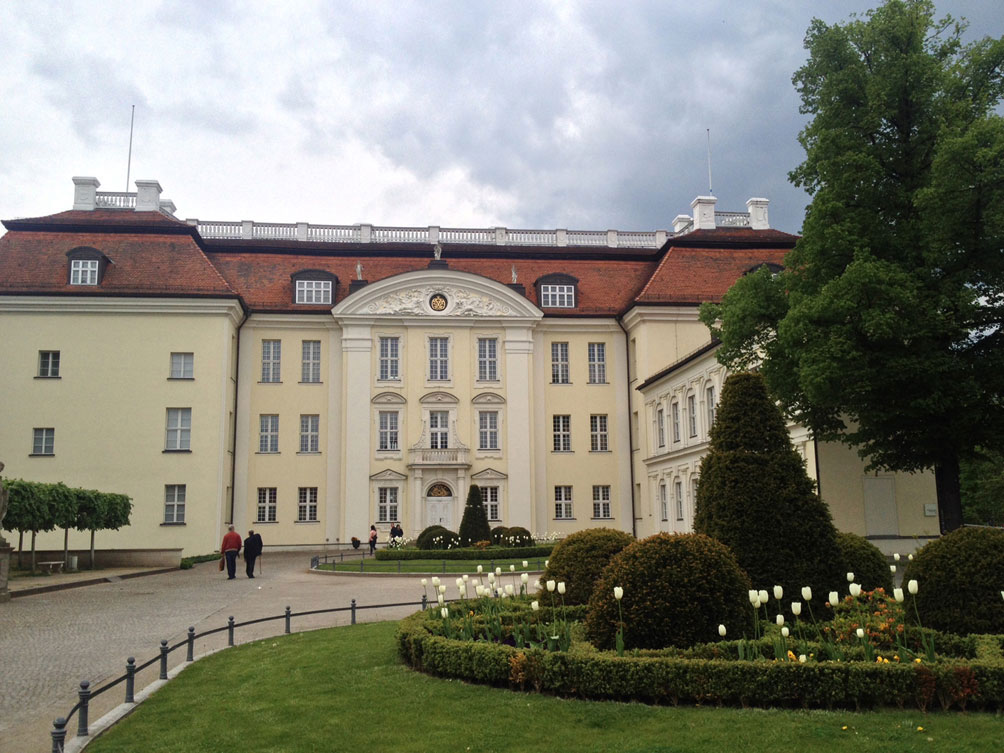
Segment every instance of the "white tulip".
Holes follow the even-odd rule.
[[[839,601],[839,597],[837,591],[830,591],[828,597],[828,601],[831,606],[835,606]]]
[[[463,588],[463,584],[464,582],[463,578],[458,577],[455,582],[458,588]]]
[[[758,600],[758,591],[751,589],[748,592],[748,597],[751,604],[755,604]]]
[[[445,600],[442,594],[439,594],[437,598],[438,603],[442,606],[445,604]]]
[[[853,572],[849,572],[846,574],[846,578],[848,582],[853,582],[855,578],[855,576]]]
[[[566,589],[565,582],[559,582],[557,585],[557,589],[559,594],[564,595],[566,591]]]
[[[502,571],[501,567],[496,567],[495,570],[495,574],[496,576],[500,576],[502,572]]]
[[[805,586],[801,589],[801,593],[803,600],[807,601],[811,601],[812,595],[811,587]]]
[[[783,588],[779,585],[775,585],[773,588],[773,594],[775,599],[780,600],[783,598]]]
[[[514,593],[514,586],[511,584],[506,584],[505,587],[505,593],[511,597]]]
[[[861,592],[861,588],[860,584],[854,583],[849,584],[849,591],[851,595],[855,598],[859,596]]]
[[[438,587],[440,584],[440,579],[437,577],[432,577],[431,582],[434,587]]]
[[[481,574],[483,571],[483,566],[481,565],[477,565],[477,569],[476,570],[478,574]]]
[[[918,592],[918,582],[914,579],[909,580],[907,585],[908,591],[911,595],[916,595]]]
[[[549,560],[545,560],[544,567],[545,565],[545,570],[549,565]]]
[[[615,599],[619,602],[623,596],[623,588],[619,586],[615,586],[613,590]],[[1004,592],[1001,593],[1004,595]]]
[[[799,616],[802,610],[802,606],[801,602],[792,602],[791,606],[791,610],[794,616]]]
[[[462,577],[462,581],[466,583],[467,582],[469,582],[469,576],[468,574],[464,574]]]
[[[807,658],[805,654],[800,654],[798,658],[799,662],[803,664],[807,662]]]
[[[768,594],[766,590],[760,590],[758,593],[758,598],[762,604],[766,604],[769,599]]]
[[[781,632],[782,636],[786,638],[789,637],[790,632],[788,627],[784,626],[783,628],[782,626]]]
[[[900,603],[904,601],[904,593],[902,588],[894,588],[894,597],[896,601]]]
[[[495,579],[495,577],[494,573],[489,572],[487,575],[487,579],[489,583],[490,584],[494,583]]]
[[[1004,597],[1004,591],[1001,591],[1001,595],[1003,599]]]
[[[535,601],[532,601],[530,606],[531,606],[532,611],[538,611],[539,609],[539,603],[537,600],[533,600]]]
[[[776,623],[779,627],[784,625],[784,617],[781,613],[776,616]]]
[[[911,561],[914,559],[914,555],[912,553],[908,555],[908,560]]]
[[[528,566],[528,561],[524,560],[522,562],[522,566],[523,568],[527,568]]]
[[[899,553],[897,552],[898,553],[894,553],[893,556],[894,561],[899,562],[901,557]]]
[[[440,585],[439,588],[440,593],[445,594],[446,592],[446,586],[444,585]]]
[[[514,564],[510,564],[509,569],[510,572],[515,572],[515,566]]]
[[[527,584],[528,582],[528,574],[524,572],[524,573],[521,574],[520,579],[523,584]]]
[[[428,581],[426,578],[422,578],[421,581],[422,586],[425,587],[428,585]]]
[[[889,567],[892,574],[896,573],[897,567],[896,565],[890,565]]]
[[[496,596],[499,598],[503,598],[505,593],[505,592],[501,587],[497,587],[495,590]]]
[[[546,583],[546,587],[549,592],[553,592],[555,590],[556,582],[553,580],[548,580]]]
[[[448,608],[444,607],[441,610],[441,615],[443,619],[447,619],[449,616],[449,612]]]
[[[753,605],[755,609],[759,609],[761,607],[762,603],[759,598],[759,596],[757,596],[757,597],[753,603]]]
[[[865,633],[863,628],[859,628],[856,630],[856,634],[859,639],[863,639],[865,635]]]
[[[718,627],[718,632],[721,638],[726,636],[726,628],[724,624],[720,624]]]

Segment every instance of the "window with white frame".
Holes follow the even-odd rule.
[[[428,341],[429,345],[429,381],[449,381],[449,338],[445,337],[430,337]]]
[[[479,433],[479,450],[499,450],[499,415],[497,411],[478,411]]]
[[[480,486],[482,502],[485,507],[489,521],[500,521],[499,486]]]
[[[430,444],[430,449],[447,449],[449,445],[449,411],[430,411],[429,416]]]
[[[610,485],[593,485],[593,518],[602,519],[607,519],[611,518],[610,490]]]
[[[82,285],[93,286],[98,284],[99,259],[72,259],[71,264],[70,285]]]
[[[190,450],[191,420],[192,408],[168,408],[167,413],[165,450],[170,451],[185,451]]]
[[[676,517],[677,521],[684,521],[683,493],[682,490],[682,482],[678,480],[674,482],[674,488],[676,508]]]
[[[571,442],[570,415],[553,415],[553,452],[567,452],[571,451]]]
[[[185,510],[187,489],[185,484],[171,484],[165,486],[165,503],[164,524],[179,524],[185,522]]]
[[[378,449],[381,451],[397,451],[399,448],[399,441],[398,437],[399,427],[399,411],[379,411],[378,416]]]
[[[398,520],[398,487],[378,487],[378,507],[377,512],[378,522],[394,522]]]
[[[302,279],[296,281],[296,304],[331,304],[331,296],[332,284],[330,280],[318,280]]]
[[[590,450],[594,452],[605,452],[609,450],[608,441],[608,416],[605,414],[594,414],[590,416]]]
[[[39,360],[37,376],[41,378],[59,378],[60,351],[39,351]]]
[[[570,383],[569,365],[569,344],[566,342],[552,342],[551,347],[552,373],[552,383],[557,384],[566,384]]]
[[[540,287],[540,302],[542,308],[575,308],[575,286],[566,284],[542,284]]]
[[[665,417],[663,408],[660,407],[657,411],[657,443],[659,448],[664,448],[666,443],[665,428]]]
[[[674,442],[680,442],[681,438],[680,429],[680,413],[679,404],[677,401],[673,401],[671,408],[672,429],[673,439]]]
[[[664,522],[669,520],[668,512],[668,504],[666,484],[664,482],[659,484],[659,492],[661,511],[661,518]]]
[[[298,487],[298,513],[297,522],[317,522],[317,509],[318,491],[317,487]]]
[[[383,381],[399,379],[399,337],[379,337],[379,374],[378,378]]]
[[[300,453],[319,453],[319,414],[300,414]],[[279,429],[276,425],[276,434]]]
[[[32,455],[54,455],[54,428],[47,427],[45,428],[33,428],[33,434]]]
[[[572,492],[572,486],[555,486],[554,500],[555,502],[555,519],[569,519],[573,518]]]
[[[317,383],[321,382],[321,342],[316,340],[304,340],[302,343],[302,370],[301,381],[305,383]]]
[[[261,382],[266,383],[276,383],[280,382],[281,340],[262,340],[262,359]]]
[[[606,374],[605,343],[588,343],[588,350],[589,383],[596,384],[606,383]]]
[[[707,427],[709,433],[714,423],[716,413],[715,388],[713,385],[709,385],[706,389],[705,393],[706,401]]]
[[[277,522],[277,488],[273,487],[259,487],[257,490],[258,501],[257,502],[257,518],[256,522],[260,523],[273,522]]]
[[[699,480],[697,476],[692,475],[690,479],[691,483],[691,498],[694,509],[696,509],[697,496],[698,490],[698,480]]]
[[[497,338],[478,338],[477,344],[478,352],[478,381],[498,381]]]
[[[697,423],[696,400],[695,395],[691,394],[687,398],[687,411],[688,415],[689,437],[697,437]]]
[[[170,379],[194,379],[194,354],[182,352],[171,352]]]
[[[259,453],[278,453],[279,423],[279,416],[276,414],[260,414]]]

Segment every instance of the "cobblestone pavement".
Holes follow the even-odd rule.
[[[52,720],[67,713],[76,702],[79,681],[90,680],[92,689],[124,672],[126,658],[133,655],[139,664],[157,655],[161,638],[173,645],[184,639],[190,625],[198,632],[226,625],[229,615],[237,622],[282,614],[287,605],[294,612],[348,606],[354,597],[358,606],[421,600],[421,587],[416,576],[379,576],[327,575],[308,572],[309,554],[270,554],[262,558],[263,574],[248,580],[239,561],[238,579],[229,582],[213,561],[191,569],[23,597],[0,605],[0,753],[47,753]],[[349,612],[294,618],[292,631],[349,624]],[[124,699],[124,686],[118,686],[92,701],[90,718],[93,722]],[[283,632],[283,619],[236,630],[236,643]],[[416,610],[417,605],[387,609],[359,610],[358,622],[398,618]],[[226,631],[196,643],[196,655],[226,645]],[[137,691],[156,678],[157,665],[137,676]],[[183,647],[170,654],[170,667],[183,661],[186,653]],[[76,718],[71,723],[70,735],[76,728]]]

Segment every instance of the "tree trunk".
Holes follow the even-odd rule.
[[[94,546],[95,534],[95,530],[92,529],[90,532],[91,535],[90,540],[90,569],[93,570],[95,569],[95,550]]]
[[[19,569],[24,570],[23,557],[23,530],[19,530],[18,549],[18,565]]]
[[[36,555],[35,548],[36,532],[32,530],[31,541],[31,572],[34,573],[36,569]]]
[[[64,528],[64,565],[63,563],[64,570],[69,570],[68,553],[68,528]]]
[[[947,533],[961,527],[963,523],[961,500],[960,471],[958,457],[954,455],[935,466],[935,475],[937,496],[941,533]]]

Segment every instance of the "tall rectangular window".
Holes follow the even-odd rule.
[[[611,518],[610,489],[610,485],[595,485],[592,487],[593,493],[593,518],[598,518],[607,519]]]
[[[378,487],[378,511],[377,509],[378,522],[394,522],[398,520],[398,487]]]
[[[273,487],[258,487],[257,518],[257,523],[273,522],[277,522],[277,488]]]
[[[555,493],[554,497],[555,505],[555,519],[569,519],[573,518],[572,492],[572,486],[555,486]]]
[[[707,424],[708,433],[713,426],[716,414],[715,392],[715,388],[713,385],[706,388],[706,402]]]
[[[429,381],[447,381],[449,378],[449,367],[448,352],[449,338],[445,337],[429,337]]]
[[[194,375],[194,353],[174,352],[171,355],[170,379],[193,379]]]
[[[33,434],[32,455],[54,455],[54,428],[33,428]]]
[[[573,308],[575,305],[575,287],[571,285],[544,284],[540,286],[540,300],[542,308],[552,307]]]
[[[331,303],[331,280],[296,280],[296,303],[301,304],[327,304]]]
[[[697,498],[698,488],[698,477],[693,475],[690,477],[691,485],[691,498],[693,509],[697,510],[696,509]]]
[[[165,449],[171,451],[190,450],[191,418],[191,408],[167,408],[166,440]]]
[[[681,438],[680,433],[680,424],[679,403],[675,401],[671,404],[673,442],[679,442]]]
[[[55,378],[59,377],[60,351],[39,351],[39,366],[37,376],[41,378]]]
[[[590,449],[594,452],[604,452],[609,450],[608,441],[607,418],[607,414],[594,414],[590,416]]]
[[[478,415],[479,427],[479,450],[499,450],[499,436],[498,415],[498,411],[479,411]]]
[[[660,483],[659,487],[659,491],[661,511],[661,518],[664,522],[669,520],[668,512],[668,506],[667,491],[665,483]]]
[[[657,441],[658,447],[662,448],[665,447],[665,417],[663,408],[659,408],[657,411]]]
[[[395,380],[399,379],[399,337],[379,337],[379,380]]]
[[[278,448],[279,416],[274,414],[260,414],[260,420],[259,453],[278,453]]]
[[[261,382],[266,383],[276,383],[280,382],[281,340],[262,340],[262,361]]]
[[[299,487],[298,492],[298,522],[317,522],[317,509],[318,489],[315,487]]]
[[[319,415],[315,414],[300,414],[300,453],[319,453]],[[276,437],[278,432],[278,427],[276,422]]]
[[[448,449],[449,423],[449,411],[429,411],[430,447],[433,449]]]
[[[494,338],[478,338],[478,381],[498,381],[497,340]]]
[[[186,485],[183,484],[165,485],[165,504],[164,523],[171,524],[185,523]]]
[[[570,383],[569,367],[569,347],[567,342],[552,342],[551,347],[552,371],[552,383],[557,384],[566,384]]]
[[[683,493],[682,490],[682,482],[678,480],[674,483],[674,488],[676,508],[676,517],[677,521],[684,521]]]
[[[321,345],[320,341],[310,340],[304,340],[302,343],[302,372],[301,381],[305,383],[319,383],[321,380],[320,376],[321,362]]]
[[[567,452],[571,451],[571,442],[570,419],[570,415],[553,415],[553,452]]]
[[[97,285],[99,261],[96,259],[75,259],[71,261],[71,270],[70,285]]]
[[[688,417],[689,437],[697,437],[697,424],[696,401],[696,397],[692,394],[687,397],[687,409]]]
[[[588,350],[589,378],[589,383],[597,384],[606,383],[605,360],[605,343],[588,343]]]
[[[380,411],[378,417],[379,426],[378,429],[378,449],[382,451],[395,451],[399,449],[398,435],[399,427],[399,413],[396,411]]]
[[[501,520],[500,514],[499,495],[499,487],[495,486],[480,486],[482,501],[486,510],[489,521],[497,521]]]

